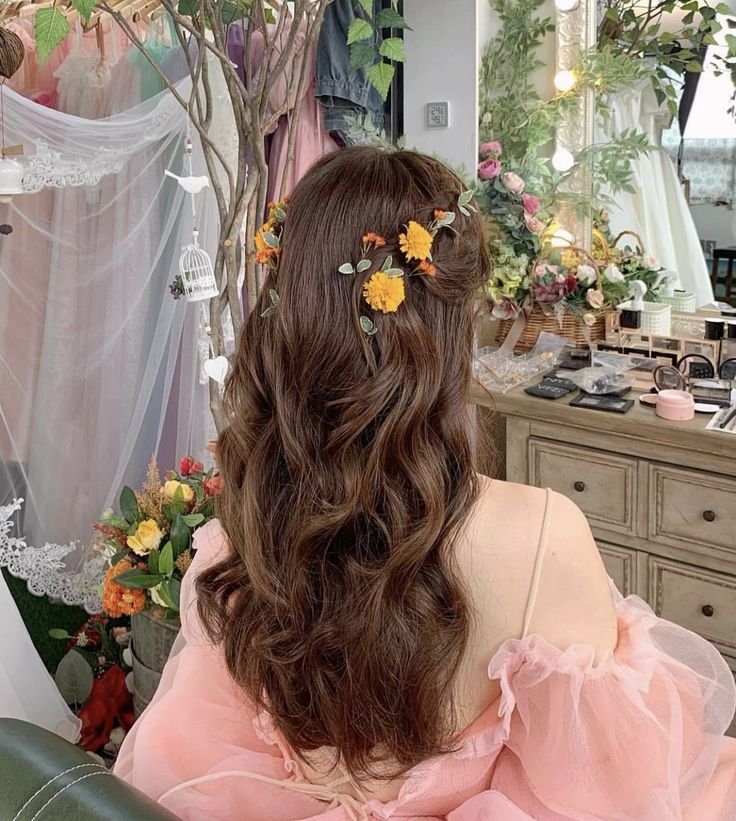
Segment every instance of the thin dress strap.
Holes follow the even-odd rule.
[[[537,597],[550,525],[553,495],[551,489],[547,488],[544,514],[533,572],[525,610],[521,638],[525,638],[528,633]]]

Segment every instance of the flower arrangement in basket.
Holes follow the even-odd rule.
[[[188,456],[180,460],[179,471],[169,471],[162,484],[155,458],[150,461],[145,484],[137,491],[124,486],[119,501],[120,514],[108,509],[93,527],[111,554],[111,566],[104,578],[102,604],[104,612],[111,617],[132,616],[151,606],[162,607],[168,617],[175,617],[178,613],[181,581],[193,559],[192,534],[214,516],[214,497],[221,491],[222,481],[214,469],[205,471],[203,465]]]
[[[516,323],[514,346],[520,350],[530,350],[543,330],[566,337],[578,347],[605,337],[605,312],[629,297],[629,282],[641,278],[651,291],[661,279],[661,268],[641,251],[641,240],[636,248],[618,248],[617,244],[629,231],[612,239],[606,211],[599,211],[594,218],[594,249],[592,255],[570,243],[572,238],[555,229],[551,214],[554,203],[544,208],[539,198],[527,192],[525,180],[512,170],[503,170],[501,143],[493,140],[480,146],[481,161],[476,172],[480,180],[476,197],[489,229],[490,250],[493,266],[486,293],[492,315],[501,320],[498,338],[503,343]]]
[[[647,286],[646,300],[652,302],[659,302],[659,296],[657,290],[663,279],[664,269],[653,256],[646,254],[643,241],[636,232],[628,230],[621,232],[611,240],[608,249],[608,255],[607,264],[614,266],[622,273],[626,282],[641,281]],[[632,237],[637,243],[633,246],[629,245],[619,246],[624,237]]]
[[[515,325],[517,329],[514,347],[521,350],[531,350],[541,332],[546,331],[565,337],[576,346],[588,345],[591,340],[602,339],[605,334],[604,312],[627,296],[627,287],[622,273],[610,265],[603,270],[591,254],[575,246],[555,247],[547,244],[535,258],[527,271],[522,274],[518,268],[513,281],[509,281],[506,267],[495,268],[487,289],[493,314],[501,320],[498,339],[505,340]]]

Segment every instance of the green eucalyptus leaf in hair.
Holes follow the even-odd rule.
[[[361,259],[357,264],[357,272],[362,273],[370,268],[372,264],[370,260],[366,259]]]
[[[274,210],[274,213],[277,219],[281,221],[285,221],[286,217],[286,214],[284,210],[278,207]]]
[[[378,331],[373,321],[368,317],[364,315],[360,317],[360,324],[361,328],[368,336],[372,336]]]
[[[396,277],[403,276],[405,272],[404,273],[404,269],[391,267],[391,268],[384,270],[385,274],[390,277]]]
[[[280,303],[280,299],[278,293],[273,289],[269,289],[269,296],[271,300],[273,306],[277,307]]]
[[[339,273],[346,274],[354,274],[355,270],[354,266],[349,262],[341,265],[338,269]]]
[[[472,199],[475,193],[475,192],[472,188],[461,193],[458,198],[458,205],[463,206],[467,206]]]
[[[380,270],[385,272],[386,271],[390,268],[392,267],[393,261],[392,256],[388,256],[384,262]]]
[[[456,217],[455,212],[446,212],[444,217],[436,221],[437,227],[445,227],[451,225],[455,221]]]
[[[270,306],[266,309],[260,314],[261,318],[266,318],[276,313],[276,307],[272,305],[273,306]]]
[[[277,236],[270,232],[264,232],[263,237],[264,240],[267,245],[272,248],[278,248],[280,244],[279,239]]]

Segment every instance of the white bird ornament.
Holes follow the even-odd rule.
[[[197,194],[210,185],[210,182],[207,176],[193,176],[181,177],[166,169],[165,175],[178,181],[179,186],[185,190],[188,194]]]

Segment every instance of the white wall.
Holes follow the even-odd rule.
[[[464,165],[468,172],[475,168],[477,153],[477,127],[478,5],[487,5],[486,0],[404,0],[404,16],[413,31],[405,31],[406,59],[404,78],[404,128],[407,147],[437,155],[452,166]],[[425,103],[445,100],[450,102],[450,128],[440,130],[426,129]]]
[[[714,240],[719,248],[727,247],[736,245],[736,212],[724,206],[704,205],[692,205],[690,209],[700,238],[704,240]]]
[[[481,51],[497,30],[498,24],[487,0],[404,0],[404,15],[412,30],[405,32],[407,59],[404,70],[404,128],[407,147],[437,155],[453,166],[463,165],[470,174],[477,164],[478,70]],[[555,43],[552,34],[538,54],[545,64],[533,77],[544,98],[552,95],[555,54]],[[444,100],[450,103],[450,128],[441,130],[426,129],[425,103]],[[539,13],[554,17],[554,0],[547,0]]]

